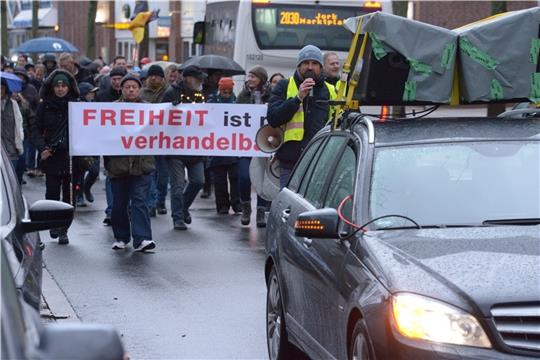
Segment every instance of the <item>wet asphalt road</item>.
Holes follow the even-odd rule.
[[[206,200],[198,198],[191,209],[193,221],[188,231],[174,231],[169,213],[152,219],[153,236],[157,246],[154,253],[134,253],[131,247],[124,251],[114,251],[110,248],[113,241],[112,229],[102,225],[105,205],[104,181],[98,181],[93,189],[96,200],[87,207],[78,209],[73,223],[69,231],[70,244],[66,246],[59,245],[48,236],[48,232],[40,233],[45,244],[44,259],[47,268],[62,290],[78,316],[84,322],[113,324],[122,335],[125,346],[131,358],[157,359],[196,358],[267,358],[265,331],[264,239],[266,231],[255,228],[253,213],[251,226],[240,226],[240,215],[216,215],[213,198]],[[29,204],[44,197],[44,178],[34,178],[22,187]]]

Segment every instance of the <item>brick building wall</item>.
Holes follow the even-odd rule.
[[[414,18],[420,21],[450,29],[453,29],[478,20],[482,19],[491,15],[491,1],[414,1]],[[507,10],[510,11],[523,9],[537,6],[538,1],[507,1]]]
[[[58,11],[58,16],[60,28],[57,36],[70,42],[79,49],[79,56],[85,55],[87,26],[87,17],[89,6],[89,1],[57,1],[56,4]],[[115,38],[114,37],[115,33],[114,29],[108,29],[104,28],[99,24],[95,24],[95,46],[96,54],[88,57],[93,58],[99,56],[103,47],[108,54],[103,54],[106,58],[103,60],[110,61],[116,54]],[[114,22],[114,1],[106,1],[109,6],[109,22]]]

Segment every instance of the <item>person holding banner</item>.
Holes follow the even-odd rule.
[[[168,168],[171,188],[171,211],[173,222],[173,226],[175,230],[187,230],[186,224],[190,224],[192,220],[189,209],[197,194],[204,185],[204,167],[203,158],[199,156],[185,156],[173,155],[167,157]],[[203,82],[207,75],[197,66],[187,66],[183,72],[183,78],[179,83],[171,85],[165,93],[163,102],[172,102],[175,106],[179,103],[205,103],[205,98],[202,92]],[[185,183],[185,175],[187,169],[188,182],[187,187]]]
[[[154,156],[105,156],[104,160],[106,169],[110,178],[113,198],[112,205],[111,220],[115,241],[111,249],[116,250],[125,249],[132,237],[134,250],[138,252],[144,252],[154,249],[156,245],[152,238],[151,224],[146,199],[148,193],[150,189],[151,174],[155,169]],[[131,75],[127,75],[121,79],[122,96],[117,102],[136,103],[145,102],[139,97],[142,85],[138,77]]]
[[[285,187],[291,174],[292,170],[304,149],[317,132],[327,123],[331,115],[331,107],[326,101],[335,99],[336,93],[334,86],[326,82],[323,73],[323,56],[321,51],[317,46],[307,45],[300,50],[296,70],[293,76],[278,83],[273,90],[270,99],[267,116],[268,123],[273,127],[284,127],[284,142],[277,152],[276,157],[280,162],[280,188]]]
[[[74,205],[71,168],[69,153],[68,118],[68,103],[79,99],[79,91],[74,77],[67,70],[57,69],[50,74],[45,81],[40,91],[41,100],[36,112],[35,123],[31,130],[34,143],[40,155],[42,168],[46,176],[46,190],[45,199],[59,200],[62,194],[62,201]],[[59,244],[68,244],[67,228],[50,230],[51,238],[58,238]]]
[[[268,80],[268,75],[266,70],[260,66],[256,66],[248,71],[247,80],[243,89],[238,96],[237,103],[250,104],[262,104],[267,103],[270,95],[271,86]],[[239,160],[239,177],[240,195],[242,203],[242,212],[241,221],[242,225],[249,225],[252,210],[251,207],[251,181],[249,172],[251,159],[250,157],[241,157]],[[257,204],[256,223],[257,227],[266,227],[266,222],[265,213],[270,203],[257,194]]]

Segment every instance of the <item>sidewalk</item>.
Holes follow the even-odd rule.
[[[65,295],[56,282],[46,267],[43,267],[42,282],[42,303],[40,307],[40,314],[42,321],[46,323],[57,322],[79,322],[81,321],[75,312]]]

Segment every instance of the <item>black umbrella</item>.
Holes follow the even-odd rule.
[[[220,70],[226,76],[241,75],[245,74],[244,69],[237,63],[233,60],[229,58],[223,56],[215,55],[204,55],[200,56],[197,56],[187,60],[180,66],[180,70],[184,69],[188,66],[193,65],[197,66],[202,69]]]
[[[29,40],[19,46],[16,50],[16,52],[23,53],[49,53],[72,52],[78,52],[78,49],[69,42],[65,40],[60,38],[48,37],[41,37]]]

